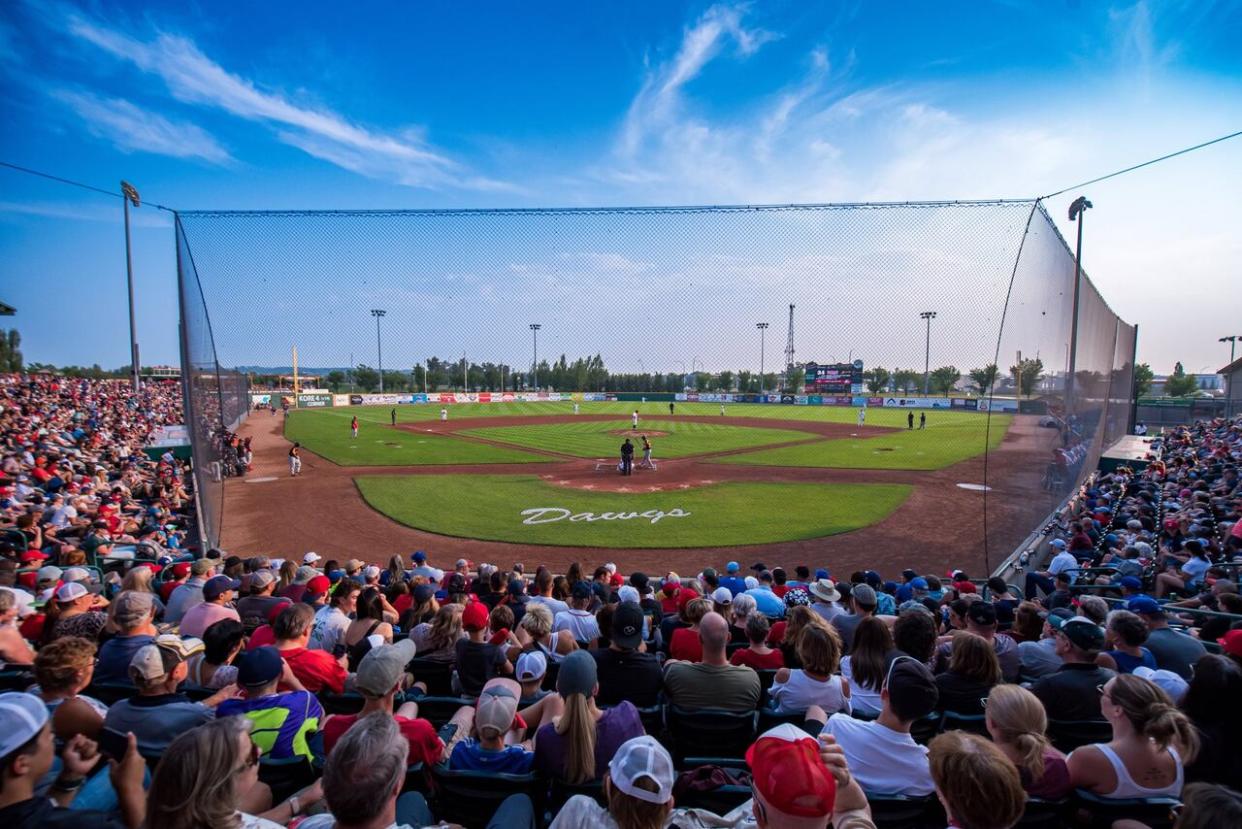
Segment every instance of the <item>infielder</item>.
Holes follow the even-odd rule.
[[[300,442],[295,442],[289,451],[288,455],[289,461],[290,475],[295,476],[299,475],[301,471],[302,463],[300,456]]]
[[[440,414],[440,418],[441,422],[447,422],[448,416],[448,411],[446,407],[442,407]]]
[[[866,416],[866,408],[859,408],[857,415],[857,425],[861,427],[865,424]]]
[[[573,405],[573,412],[575,415],[579,414],[579,404],[575,402]]]
[[[637,430],[639,419],[639,414],[638,410],[634,410],[632,417],[632,429]]]

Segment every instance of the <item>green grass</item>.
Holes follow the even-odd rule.
[[[706,423],[694,421],[640,420],[639,435],[645,430],[668,432],[667,435],[651,437],[654,458],[678,458],[718,451],[726,451],[809,439],[814,436],[800,431],[731,426],[721,423]],[[468,430],[462,433],[523,447],[555,451],[585,458],[617,457],[624,437],[609,432],[630,428],[630,420],[604,421],[587,420],[576,422],[488,427]],[[641,440],[635,436],[636,459],[641,458]]]
[[[349,425],[351,415],[343,410],[303,410],[290,412],[285,427],[285,438],[299,442],[310,451],[337,464],[345,466],[385,466],[547,462],[549,458],[503,447],[491,446],[431,433],[410,432],[391,428],[385,420],[381,426],[372,418],[360,418],[360,432],[357,441],[351,437]]]
[[[354,479],[366,501],[375,509],[410,527],[450,536],[533,544],[630,548],[662,548],[727,546],[807,539],[847,532],[879,522],[904,502],[911,490],[911,486],[882,484],[721,483],[693,489],[650,493],[595,492],[559,487],[528,475],[458,475],[414,476],[378,475]],[[593,515],[681,510],[687,517],[646,518],[525,524],[524,509],[557,508]]]
[[[1010,421],[1009,415],[993,415],[989,435],[986,420],[976,415],[973,420],[948,418],[941,422],[942,412],[929,413],[928,428],[900,431],[869,438],[825,440],[793,447],[785,447],[717,459],[719,463],[789,467],[817,467],[871,469],[938,470],[979,455],[987,448],[993,449],[1000,445]],[[868,425],[874,425],[872,414],[878,410],[869,410],[867,419]]]

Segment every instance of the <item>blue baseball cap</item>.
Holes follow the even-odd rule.
[[[740,565],[735,561],[729,561],[726,566],[726,572],[731,573],[735,573],[739,571]]]
[[[278,650],[271,646],[262,646],[248,652],[244,652],[238,660],[237,682],[244,687],[253,687],[266,685],[281,675],[283,671],[282,659]]]
[[[1142,582],[1138,577],[1132,576],[1125,576],[1120,579],[1119,584],[1122,587],[1138,590],[1142,590]]]
[[[412,554],[412,560],[416,563],[420,564],[425,562],[427,557],[424,551],[419,550]]]
[[[1148,596],[1138,596],[1129,600],[1127,604],[1127,609],[1132,612],[1142,615],[1156,615],[1163,614],[1163,609],[1160,603]]]
[[[335,583],[341,580],[344,576],[344,570],[336,569],[325,572],[325,574],[331,583]]]
[[[824,579],[830,577],[829,572],[826,568],[818,568],[815,572],[815,579]]]
[[[1055,548],[1062,549],[1067,548],[1067,543],[1062,539],[1055,539],[1050,542],[1050,546]]]
[[[925,590],[929,589],[929,585],[926,579],[920,576],[911,580],[910,584],[912,589]]]

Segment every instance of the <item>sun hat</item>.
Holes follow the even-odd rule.
[[[647,803],[658,804],[668,803],[673,795],[672,791],[676,778],[672,759],[667,750],[648,734],[632,738],[621,745],[609,763],[609,774],[612,785],[624,794]],[[647,778],[656,784],[656,791],[651,791],[637,784],[641,778]]]
[[[518,658],[515,667],[515,674],[518,680],[524,682],[539,679],[546,675],[547,663],[545,655],[540,651],[523,652]]]
[[[579,650],[571,653],[562,661],[557,678],[557,691],[563,697],[567,697],[573,694],[582,694],[588,697],[592,695],[598,680],[596,661],[587,651]]]
[[[491,729],[501,734],[507,733],[513,726],[521,695],[521,687],[519,683],[511,679],[497,677],[490,680],[485,684],[476,704],[475,717],[475,726],[481,736],[484,729]]]
[[[0,692],[0,717],[6,725],[0,731],[0,758],[4,758],[31,740],[42,731],[49,718],[48,710],[44,702],[32,694],[21,692]]]
[[[416,644],[408,638],[389,644],[384,644],[367,651],[358,665],[355,681],[356,688],[365,695],[376,698],[384,697],[395,688],[405,672],[405,668],[416,655]]]
[[[283,671],[283,662],[279,652],[274,646],[263,646],[244,652],[237,661],[237,684],[247,687],[258,687],[266,685],[281,675]]]
[[[809,592],[814,596],[822,600],[832,602],[839,601],[841,596],[837,590],[834,582],[827,578],[822,578],[817,580],[809,586]]]
[[[64,584],[56,591],[55,595],[57,602],[66,603],[75,601],[90,593],[84,585],[76,582],[69,582]]]
[[[489,619],[489,613],[487,607],[483,603],[477,602],[470,602],[465,607],[462,613],[462,624],[464,629],[468,631],[482,630],[486,629]]]
[[[612,627],[612,641],[621,648],[637,648],[642,640],[643,623],[644,615],[640,606],[634,602],[621,602],[616,607],[613,614]]]
[[[722,605],[730,605],[733,600],[733,593],[727,588],[723,587],[719,587],[711,594],[711,598],[714,603]]]
[[[745,758],[752,771],[752,785],[767,807],[783,815],[807,818],[825,818],[831,815],[835,804],[836,786],[834,778],[820,758],[818,741],[796,726],[784,723],[764,733],[746,752]],[[771,826],[780,824],[769,815]]]

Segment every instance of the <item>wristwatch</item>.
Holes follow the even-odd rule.
[[[51,787],[57,790],[64,792],[76,791],[82,787],[85,781],[85,777],[74,778],[58,777]]]

